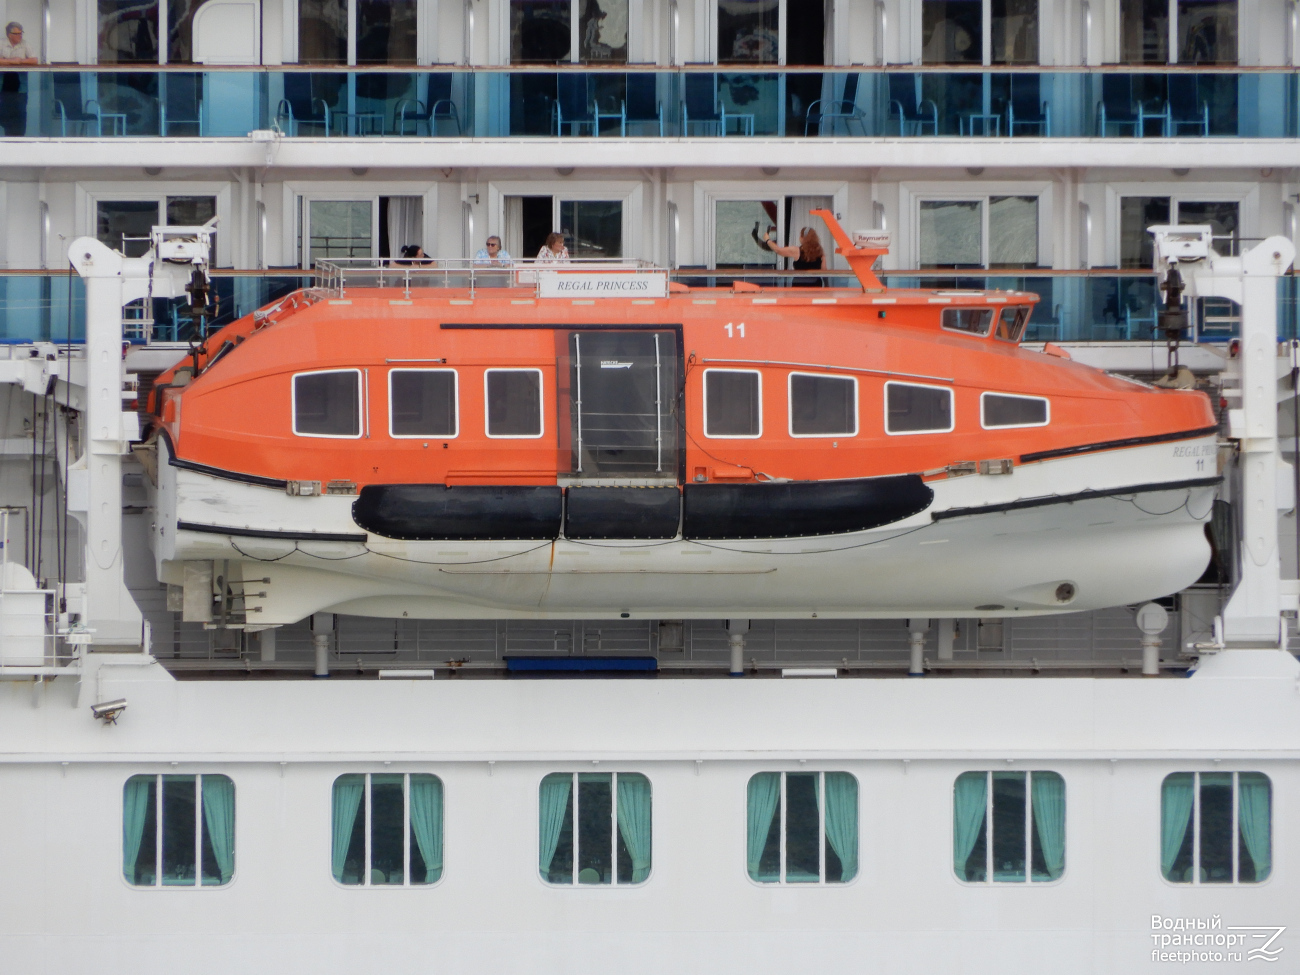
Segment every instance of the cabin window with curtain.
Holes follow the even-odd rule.
[[[992,309],[984,308],[944,308],[941,315],[941,327],[946,330],[962,332],[979,336],[986,336],[990,330],[993,314]]]
[[[986,429],[1043,426],[1049,422],[1049,401],[1045,398],[993,393],[986,392],[981,395],[981,425]]]
[[[747,786],[747,870],[751,880],[766,884],[833,884],[850,882],[858,873],[858,782],[853,775],[843,772],[766,772],[753,775]]]
[[[930,432],[950,432],[954,427],[952,390],[945,388],[914,384],[887,382],[885,386],[885,402],[886,432],[890,434],[910,434]]]
[[[542,375],[539,369],[490,369],[485,371],[486,433],[490,438],[540,438],[543,434],[542,401]]]
[[[234,784],[228,776],[218,774],[160,775],[134,775],[125,782],[123,801],[123,871],[127,882],[136,887],[177,887],[220,886],[229,883],[233,875],[235,846],[235,805]]]
[[[790,434],[795,437],[854,436],[857,432],[858,401],[857,394],[857,380],[852,377],[840,377],[799,373],[791,373],[789,377],[789,400]]]
[[[553,773],[542,779],[539,791],[539,870],[544,881],[557,885],[636,885],[648,880],[651,868],[651,786],[646,776],[636,773]]]
[[[293,432],[300,436],[356,438],[361,436],[361,375],[358,369],[299,374],[293,377]]]
[[[1065,856],[1065,788],[1063,778],[1055,772],[967,772],[957,777],[954,788],[954,869],[959,879],[971,883],[1015,883],[1056,881],[1063,875]]]
[[[421,437],[454,438],[458,435],[457,387],[457,374],[455,370],[428,369],[390,370],[389,377],[390,433],[394,438]]]
[[[1191,773],[1172,773],[1162,782],[1160,852],[1162,876],[1173,883],[1200,884],[1249,884],[1264,882],[1271,873],[1271,781],[1265,774],[1253,772]]]
[[[339,776],[333,784],[331,868],[335,881],[348,886],[415,886],[433,884],[441,878],[443,867],[443,784],[436,775],[412,773],[354,773]]]
[[[758,371],[740,370],[706,369],[704,375],[704,435],[713,438],[756,438],[761,436],[761,377]]]

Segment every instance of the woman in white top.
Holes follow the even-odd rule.
[[[545,243],[537,255],[536,261],[540,263],[566,263],[571,259],[563,240],[563,235],[558,232],[551,232],[546,239]]]

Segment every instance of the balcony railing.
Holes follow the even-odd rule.
[[[300,69],[77,71],[44,69],[5,72],[5,109],[0,124],[9,137],[80,138],[241,138],[256,130],[278,129],[287,138],[491,138],[495,137],[648,138],[826,137],[849,138],[995,137],[1074,138],[1296,138],[1300,76],[1295,70],[985,70],[753,71],[680,69],[539,71],[498,69],[325,71]]]
[[[1163,342],[1156,332],[1157,292],[1154,275],[1142,272],[1090,271],[1063,272],[1046,269],[1038,271],[883,272],[880,277],[891,288],[960,289],[992,288],[1036,293],[1040,299],[1026,332],[1026,342]],[[151,323],[146,315],[131,316],[148,323],[128,337],[135,342],[188,342],[299,289],[335,286],[329,279],[306,272],[281,274],[217,271],[213,275],[212,315],[198,324],[190,317],[185,299],[154,298]],[[84,339],[84,288],[80,278],[62,273],[0,273],[0,343],[46,342],[80,344]],[[696,287],[727,287],[739,278],[770,288],[795,287],[815,277],[828,286],[858,288],[858,281],[846,272],[828,273],[685,269],[670,273],[672,279]],[[1239,328],[1238,310],[1228,302],[1203,299],[1192,305],[1190,341],[1217,342],[1237,336]],[[1297,338],[1300,318],[1300,276],[1283,277],[1278,288],[1279,339]],[[470,262],[460,262],[461,272],[414,271],[412,289],[442,286],[467,287],[471,272]],[[518,272],[479,268],[483,288],[503,283]],[[386,286],[404,288],[402,273],[384,272]],[[379,281],[358,279],[349,283],[355,287],[373,286]]]

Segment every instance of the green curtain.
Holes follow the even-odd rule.
[[[440,877],[443,865],[443,793],[441,780],[435,776],[424,774],[411,774],[409,792],[411,828],[415,835],[418,848],[426,867],[426,883],[435,883]]]
[[[632,883],[642,883],[649,875],[651,864],[651,800],[650,783],[645,776],[633,773],[618,773],[617,778],[617,820],[620,834],[632,860]]]
[[[766,878],[760,875],[760,862],[780,796],[780,772],[757,773],[748,782],[747,835],[747,866],[750,877],[757,881],[771,881],[777,879],[773,877]]]
[[[572,783],[572,775],[568,773],[552,773],[542,780],[539,798],[539,869],[544,879],[549,879],[549,870],[564,824]]]
[[[848,882],[856,876],[858,865],[858,791],[856,778],[850,774],[841,772],[827,772],[825,776],[826,803],[824,820],[826,837],[842,865],[842,882]]]
[[[1174,882],[1171,871],[1185,837],[1192,813],[1194,773],[1175,773],[1166,777],[1162,785],[1161,848],[1161,866],[1163,877]]]
[[[1264,881],[1271,872],[1271,811],[1270,807],[1271,791],[1269,779],[1261,773],[1240,773],[1238,788],[1238,811],[1241,835],[1255,867],[1255,881]]]
[[[987,773],[983,772],[962,773],[956,780],[954,788],[954,870],[959,878],[966,879],[965,868],[983,824],[987,810]]]
[[[1064,858],[1064,842],[1065,793],[1063,778],[1056,773],[1046,772],[1030,772],[1033,822],[1038,837],[1049,881],[1059,879],[1063,872]]]
[[[335,780],[333,792],[332,870],[336,880],[342,883],[345,863],[357,814],[362,801],[365,782],[363,774],[346,774]]]
[[[202,775],[201,790],[204,820],[222,884],[228,883],[233,875],[235,828],[235,801],[233,781],[224,775]]]
[[[128,883],[136,884],[136,875],[135,870],[144,835],[144,829],[148,811],[149,788],[155,782],[155,775],[135,775],[127,780],[124,791],[123,834],[123,870]]]

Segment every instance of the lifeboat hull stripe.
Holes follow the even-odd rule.
[[[211,525],[181,521],[177,523],[177,530],[240,537],[293,540],[365,543],[368,539],[367,535],[360,533],[299,532],[290,531],[264,530],[229,526]]]
[[[903,520],[925,510],[933,501],[933,492],[917,474],[862,479],[816,482],[741,484],[690,484],[684,488],[683,536],[688,539],[709,540],[791,538],[844,534],[872,529]]]
[[[1136,494],[1212,486],[1220,484],[1224,479],[1220,476],[1171,482],[1153,483],[1108,489],[1087,491],[1066,495],[1056,495],[981,506],[949,509],[932,513],[932,518],[937,521],[972,515],[997,513],[1060,504],[1068,504],[1082,501]]]
[[[276,488],[283,490],[288,486],[285,480],[232,471],[178,458],[170,435],[166,429],[160,429],[160,439],[166,443],[169,466],[223,479]]]
[[[681,513],[681,493],[674,485],[662,487],[594,487],[574,486],[568,487],[565,510],[565,537],[576,540],[623,539],[674,539],[679,532]]]
[[[1101,442],[1071,447],[1053,449],[1021,455],[1020,462],[1024,463],[1076,455],[1084,453],[1192,439],[1217,433],[1217,425],[1195,429],[1163,434]]]
[[[420,485],[368,485],[362,489],[352,509],[353,520],[365,530],[384,537],[405,540],[544,540],[558,537],[563,515],[563,489],[557,486],[474,486],[424,484]]]

